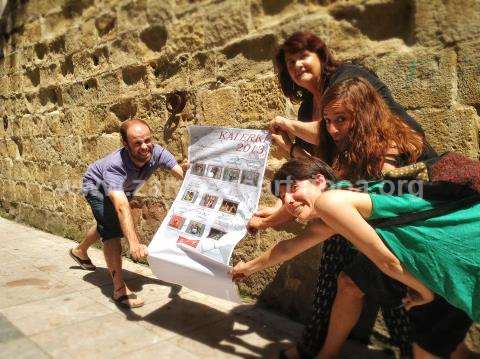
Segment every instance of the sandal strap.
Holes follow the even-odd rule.
[[[113,298],[114,300],[115,301],[121,303],[126,301],[130,299],[137,299],[137,295],[134,293],[129,293],[131,294],[126,294],[119,297],[117,299]]]

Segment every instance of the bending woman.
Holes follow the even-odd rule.
[[[323,120],[316,124],[303,124],[298,121],[283,120],[286,124],[291,123],[305,130],[304,133],[316,131],[318,142],[325,144],[322,148],[329,150],[323,153],[323,157],[330,163],[339,177],[352,180],[382,178],[382,172],[398,165],[415,162],[421,157],[425,142],[423,136],[407,125],[387,107],[385,103],[369,82],[361,78],[352,78],[331,86],[323,96]],[[382,305],[385,317],[401,304],[404,288],[391,279],[384,276],[364,255],[356,255],[343,241],[336,239],[327,242],[323,248],[341,248],[340,257],[334,253],[328,257],[323,255],[321,265],[336,269],[333,274],[320,270],[319,283],[326,282],[325,278],[336,283],[338,275],[338,291],[332,295],[341,315],[330,316],[331,303],[319,284],[314,304],[322,310],[314,312],[318,319],[314,323],[319,323],[318,312],[336,320],[320,322],[321,326],[317,333],[330,331],[326,343],[320,342],[318,347],[328,352],[337,352],[350,332],[352,324],[356,323],[361,312],[365,297],[373,298]],[[471,324],[470,319],[462,312],[445,302],[442,298],[438,298],[434,303],[416,310],[412,317],[414,329],[414,351],[416,356],[429,353],[439,356],[449,356],[462,340]],[[447,335],[441,334],[445,326],[449,326],[455,322],[457,330],[451,332]],[[300,237],[314,235],[310,229]],[[419,323],[430,323],[423,326]]]
[[[346,183],[336,182],[330,167],[318,160],[291,160],[283,165],[275,174],[271,184],[272,193],[281,199],[290,214],[303,222],[317,220],[316,236],[306,237],[282,241],[255,259],[246,263],[240,262],[233,268],[231,273],[234,279],[250,275],[255,272],[280,263],[293,257],[337,233],[342,235],[373,262],[382,272],[415,290],[404,301],[406,309],[432,301],[434,292],[447,299],[449,303],[464,311],[474,320],[480,321],[480,278],[480,202],[434,218],[420,220],[404,225],[381,228],[374,228],[366,221],[398,216],[402,214],[432,209],[439,204],[408,193],[397,196],[386,194],[383,181],[369,182],[366,193],[342,189]]]
[[[321,104],[324,93],[330,88],[346,79],[357,77],[363,77],[376,89],[392,112],[418,134],[423,136],[423,130],[392,97],[386,85],[381,82],[376,75],[358,65],[343,63],[335,59],[323,41],[310,32],[297,32],[289,37],[279,49],[275,58],[276,73],[283,93],[293,102],[301,102],[296,123],[313,123],[318,125],[322,119]],[[337,291],[337,277],[344,266],[350,263],[355,255],[346,241],[339,236],[337,236],[325,244],[322,250],[322,256],[319,267],[319,274],[313,301],[313,314],[304,331],[298,347],[302,355],[307,357],[315,355],[322,346],[328,327],[331,307]],[[293,158],[301,158],[313,155],[322,157],[318,150],[318,129],[316,134],[304,136],[300,133],[292,133],[296,137],[293,143],[282,131],[274,135],[273,140],[288,154]],[[382,307],[383,314],[391,336],[401,348],[402,354],[409,355],[411,343],[408,317],[403,309],[389,309]],[[277,206],[260,209],[247,224],[250,230],[264,229],[288,222],[292,218],[278,201]],[[402,162],[395,163],[395,158],[390,156],[389,162],[384,161],[385,153],[381,153],[382,157],[376,157],[376,162],[372,159],[367,160],[371,165],[378,166],[381,162],[386,166],[395,166],[412,163],[400,158]],[[437,155],[426,142],[420,160]],[[340,283],[348,284],[339,288],[358,292],[348,278]],[[334,152],[336,145],[331,141],[324,150]],[[358,171],[360,177],[368,179],[377,178]],[[357,169],[358,163],[352,162],[351,166]],[[359,139],[359,144],[364,146],[364,141]],[[282,121],[282,116],[276,119]]]

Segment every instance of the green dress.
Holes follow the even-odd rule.
[[[434,292],[445,298],[448,302],[464,311],[476,322],[480,322],[480,202],[473,205],[433,218],[412,222],[408,224],[375,229],[384,242],[410,272],[414,276]],[[434,208],[440,202],[430,201],[411,194],[404,194],[397,196],[380,193],[384,182],[376,182],[368,184],[368,192],[371,198],[373,207],[369,220],[395,217],[402,214],[427,210]]]

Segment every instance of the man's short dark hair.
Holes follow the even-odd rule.
[[[149,125],[146,121],[140,119],[134,118],[133,119],[129,119],[123,122],[120,127],[120,132],[122,139],[124,142],[128,142],[127,139],[127,132],[129,127],[134,124],[141,124],[145,125],[151,132],[151,129]]]

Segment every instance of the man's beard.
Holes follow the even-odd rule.
[[[129,144],[127,147],[127,151],[128,151],[131,158],[136,161],[141,162],[146,162],[151,158],[152,152],[151,150],[148,152],[146,156],[139,156],[137,155],[131,150]]]

